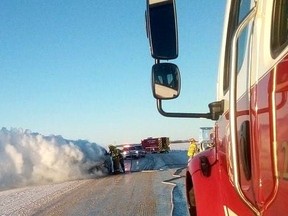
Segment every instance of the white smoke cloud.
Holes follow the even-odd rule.
[[[60,136],[46,136],[26,130],[18,129],[10,129],[2,128],[0,131],[0,190],[2,189],[16,187],[33,184],[40,184],[50,182],[57,182],[92,177],[89,173],[90,167],[99,166],[108,158],[105,155],[105,149],[97,144],[82,140],[73,141],[64,139]],[[101,168],[96,175],[103,175]]]

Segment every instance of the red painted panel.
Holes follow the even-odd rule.
[[[247,180],[243,171],[243,161],[239,160],[240,166],[240,173],[242,190],[248,199],[253,202],[263,211],[263,215],[285,215],[288,211],[288,201],[287,197],[288,193],[288,56],[281,61],[269,72],[264,76],[260,78],[258,83],[250,89],[250,95],[243,95],[237,103],[237,112],[238,148],[241,145],[240,140],[241,124],[245,121],[250,121],[252,170],[252,178]],[[216,157],[217,159],[211,177],[204,179],[199,170],[199,165],[194,165],[189,167],[192,173],[192,166],[194,171],[193,179],[196,195],[196,199],[200,200],[200,215],[206,215],[213,212],[212,208],[202,206],[207,194],[218,193],[216,205],[211,205],[215,210],[215,214],[220,215],[224,214],[223,206],[226,206],[239,215],[253,215],[248,207],[244,204],[236,193],[229,178],[230,163],[229,158],[229,114],[225,112],[215,126]],[[279,183],[278,191],[273,191],[276,180],[276,176],[273,175],[273,159],[277,159],[277,167]],[[273,154],[273,145],[277,145],[277,153],[275,158]],[[267,201],[273,197],[275,192],[276,196],[270,204]],[[239,150],[239,158],[241,158],[241,153]],[[202,154],[209,154],[205,152]],[[218,206],[222,206],[222,209]]]

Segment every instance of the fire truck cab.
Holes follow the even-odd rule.
[[[170,144],[169,137],[160,137],[154,138],[151,137],[141,140],[141,144],[146,153],[160,153],[169,152],[170,148],[169,146]]]
[[[194,118],[206,118],[215,121],[213,136],[214,146],[198,154],[188,164],[186,176],[186,192],[190,215],[287,215],[288,209],[288,83],[288,0],[227,0],[222,39],[218,76],[216,101],[209,104],[209,113],[190,113],[166,112],[162,106],[162,100],[177,98],[180,92],[180,72],[176,64],[160,61],[176,59],[178,55],[178,41],[177,20],[175,0],[147,0],[146,19],[150,50],[155,62],[152,68],[152,92],[157,101],[158,111],[163,115],[169,117]]]

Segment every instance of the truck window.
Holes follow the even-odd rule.
[[[245,52],[246,52],[247,44],[248,31],[247,26],[243,31],[241,35],[238,40],[238,54],[237,67],[237,71],[239,71],[243,63]],[[250,0],[244,0],[240,1],[239,13],[238,20],[238,24],[243,20],[248,13],[249,13],[251,4]]]
[[[272,22],[271,41],[271,48],[272,58],[276,58],[283,49],[287,46],[288,42],[288,0],[277,0],[275,1],[274,1]]]
[[[231,6],[229,18],[228,28],[227,35],[226,43],[225,58],[224,79],[223,86],[223,91],[226,92],[228,90],[229,84],[230,65],[231,49],[233,36],[235,31],[240,23],[250,11],[251,1],[252,0],[240,0],[236,1],[232,1]],[[237,57],[238,55],[237,64],[237,70],[239,71],[242,65],[244,58],[245,53],[247,46],[247,41],[248,31],[246,27],[242,33],[238,40],[237,51]]]

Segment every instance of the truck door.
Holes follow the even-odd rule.
[[[287,67],[287,42],[288,31],[287,22],[287,10],[288,12],[287,0],[269,1],[258,2],[257,11],[261,15],[256,18],[256,8],[253,1],[247,0],[242,0],[234,5],[236,13],[238,16],[234,22],[238,26],[232,36],[230,68],[228,75],[229,79],[228,89],[229,93],[229,115],[231,152],[230,157],[232,166],[230,176],[234,187],[244,203],[257,215],[267,211],[276,215],[282,215],[285,211],[284,202],[288,203],[284,197],[287,192],[287,181],[283,180],[285,173],[285,157],[287,157],[287,142],[288,138],[287,131],[287,95],[288,87],[287,82],[288,78]],[[239,31],[236,47],[233,45],[236,34],[242,24],[240,20],[247,19],[251,14],[251,17],[243,27],[243,31]],[[281,178],[281,170],[283,173]]]
[[[227,150],[224,146],[223,149],[227,157],[227,171],[231,182],[241,200],[256,214],[258,214],[257,200],[255,196],[255,190],[252,177],[252,159],[253,141],[251,134],[251,113],[250,109],[251,103],[251,68],[253,60],[252,51],[254,44],[254,20],[256,12],[255,4],[253,0],[240,0],[236,1],[231,1],[229,6],[229,18],[227,26],[226,39],[226,43],[223,70],[223,98],[230,104],[226,104],[228,120],[226,123],[225,132],[227,141]],[[225,202],[229,202],[229,194],[224,195]]]
[[[239,26],[255,5],[253,0],[239,0],[231,5],[236,15],[232,24],[235,28],[234,33],[231,39],[231,60],[229,70],[230,76],[233,72],[236,78],[235,86],[231,85],[229,88],[230,99],[233,92],[236,100],[234,117],[235,121],[235,131],[230,130],[231,134],[235,135],[237,160],[238,170],[234,170],[233,176],[235,179],[235,172],[238,172],[238,180],[239,188],[246,200],[244,200],[251,208],[256,210],[256,200],[254,194],[253,182],[252,181],[251,155],[253,144],[252,136],[250,135],[251,127],[251,119],[250,104],[251,100],[250,96],[251,74],[252,55],[251,50],[253,46],[253,28],[254,24],[253,19],[247,22],[247,23],[239,35],[237,41],[236,46],[233,47],[233,40],[236,40],[236,33]],[[234,179],[234,186],[237,192],[237,184]],[[232,112],[232,103],[230,102],[230,111]],[[233,142],[233,137],[231,137],[231,142]],[[233,55],[235,59],[233,63]],[[233,124],[231,120],[229,124]],[[234,63],[234,69],[232,68]]]

